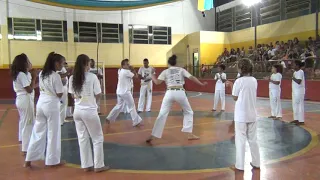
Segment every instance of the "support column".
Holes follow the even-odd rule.
[[[67,53],[66,58],[67,56],[67,61],[75,61],[76,59],[76,48],[74,40],[74,38],[73,23],[75,15],[75,10],[71,9],[69,9],[65,8],[65,18],[67,22],[67,33],[68,39],[66,49],[67,47]]]
[[[129,33],[129,11],[131,10],[127,10],[125,11],[121,11],[121,22],[123,25],[123,59],[127,58],[130,59],[130,50]]]
[[[8,33],[7,19],[8,15],[8,8],[9,8],[8,4],[8,0],[3,0],[5,1],[0,1],[0,20],[1,32],[2,38],[0,42],[1,53],[0,58],[0,67],[8,68],[10,63],[11,63],[10,56],[9,46]]]

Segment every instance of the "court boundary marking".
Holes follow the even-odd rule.
[[[134,170],[116,169],[112,169],[107,172],[119,173],[123,173],[146,174],[188,174],[197,173],[220,172],[224,172],[233,171],[230,167],[227,167],[223,168],[202,169],[192,170]],[[304,148],[292,154],[282,157],[278,159],[271,160],[261,163],[265,166],[285,161],[301,156],[316,147],[319,143],[319,138],[316,132],[313,130],[304,126],[299,126],[308,132],[311,136],[311,140],[308,145]],[[115,135],[132,133],[148,131],[153,130],[151,129],[142,129],[144,130],[136,131],[131,131],[116,133],[108,134],[104,134],[104,136],[108,136]],[[196,126],[204,124],[212,124],[224,122],[229,122],[234,120],[219,120],[217,121],[194,124],[194,126]],[[9,108],[5,109],[5,113],[1,116],[0,121],[0,129],[2,124],[2,123],[11,109]],[[67,162],[66,167],[75,168],[81,168],[81,166],[76,164],[68,163]],[[0,146],[0,149],[20,146],[20,144],[14,144],[16,145],[12,145]],[[167,129],[180,128],[183,126],[172,126],[170,127],[164,129]],[[71,138],[67,139],[62,139],[62,141],[64,141],[75,140],[79,138]],[[195,96],[197,97],[202,95],[203,94],[199,92],[198,91],[199,94]],[[281,122],[287,123],[289,123],[285,121]],[[265,99],[267,98],[262,98]]]

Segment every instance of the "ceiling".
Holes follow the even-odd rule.
[[[76,9],[97,10],[120,10],[133,9],[151,6],[173,2],[178,0],[121,0],[70,0],[28,0],[30,1],[38,3],[50,5]]]

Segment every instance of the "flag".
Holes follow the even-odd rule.
[[[203,12],[204,11],[212,9],[214,6],[214,0],[198,0],[198,10]]]

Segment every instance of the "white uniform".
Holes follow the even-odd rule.
[[[45,165],[55,165],[60,163],[61,153],[61,137],[60,114],[60,99],[57,94],[63,93],[63,87],[60,75],[53,71],[49,76],[44,79],[43,80],[41,76],[42,71],[39,76],[39,82],[40,94],[36,109],[36,118],[27,152],[26,161],[35,161],[43,159],[46,151]]]
[[[301,83],[299,84],[292,80],[292,103],[294,116],[294,120],[298,120],[300,122],[304,122],[304,106],[305,88],[305,79],[303,70],[299,70],[294,72],[293,77],[294,77],[301,80]]]
[[[183,87],[184,83],[185,83],[184,78],[189,78],[192,76],[189,72],[182,68],[178,67],[170,67],[165,70],[159,75],[158,79],[166,82],[167,88],[168,88],[163,99],[159,114],[155,122],[152,132],[152,136],[159,138],[161,138],[163,133],[164,127],[173,102],[178,102],[182,108],[184,117],[183,120],[183,125],[182,132],[192,133],[193,127],[193,112],[189,103],[185,92],[182,88],[180,89],[169,89],[172,87]]]
[[[146,109],[145,109],[147,112],[151,110],[152,98],[152,92],[153,84],[151,78],[152,74],[155,74],[154,68],[150,67],[146,68],[144,67],[140,67],[138,74],[145,78],[146,79],[141,79],[140,95],[139,100],[138,107],[138,111],[142,111],[141,112],[144,110],[145,102],[145,97],[147,93],[147,98]],[[147,82],[145,82],[145,80],[150,80]]]
[[[93,74],[89,72],[85,74],[85,81],[82,87],[82,93],[75,95],[82,98],[78,99],[75,99],[75,105],[74,118],[78,139],[80,149],[81,167],[86,168],[94,166],[94,168],[100,168],[104,167],[104,160],[103,143],[104,139],[101,125],[97,110],[98,107],[96,101],[95,95],[101,94],[101,89],[99,81],[97,77]],[[72,86],[73,76],[71,76],[70,79],[69,89],[69,93],[75,94],[74,90]],[[94,158],[93,158],[91,145],[90,140],[91,136],[93,146],[93,150]]]
[[[257,121],[256,123],[257,115],[256,105],[257,89],[257,80],[253,77],[248,77],[244,76],[236,80],[233,86],[232,95],[238,97],[238,98],[235,104],[235,111],[234,115],[235,127],[235,134],[236,156],[236,162],[235,167],[240,170],[244,170],[245,152],[246,142],[247,138],[249,143],[252,159],[252,164],[257,167],[260,167],[260,158],[259,147],[257,143]]]
[[[135,126],[141,123],[142,119],[141,118],[137,113],[135,106],[134,100],[131,92],[132,88],[131,86],[132,86],[131,82],[134,75],[130,70],[125,69],[121,69],[119,73],[117,88],[117,92],[116,90],[118,100],[116,105],[109,114],[107,118],[108,120],[113,121],[117,118],[123,107],[124,103],[128,106],[128,110],[131,115],[132,120],[133,122],[133,126]]]
[[[31,135],[34,122],[34,90],[31,94],[26,91],[25,88],[31,85],[31,79],[32,81],[31,75],[29,72],[26,74],[20,71],[17,77],[17,78],[13,83],[13,87],[16,94],[16,101],[15,103],[19,113],[19,141],[22,141],[22,152],[27,152],[28,147]]]
[[[68,101],[68,78],[66,77],[62,79],[64,85],[63,86],[63,94],[61,98],[60,111],[60,124],[63,125],[65,121],[67,113]],[[59,73],[63,74],[67,73],[67,71],[64,66],[61,71],[57,71],[57,73]]]
[[[275,73],[277,74],[272,74],[270,78],[273,81],[279,81],[280,83],[281,84],[277,85],[273,83],[269,82],[269,94],[271,110],[271,116],[276,117],[282,117],[281,99],[281,85],[282,75],[279,73]]]
[[[101,75],[102,77],[103,73],[102,71],[99,67],[98,69],[96,68],[92,68],[90,67],[89,73],[90,72],[96,75]],[[100,99],[98,99],[97,103],[98,107],[97,111],[98,111],[99,114],[100,112]],[[100,87],[102,83],[101,83],[99,79]]]
[[[216,82],[215,89],[214,100],[214,104],[213,109],[215,110],[217,109],[217,105],[219,101],[220,98],[221,100],[221,110],[225,110],[225,84],[221,79],[227,80],[225,79],[227,78],[225,73],[216,73],[215,78]]]

